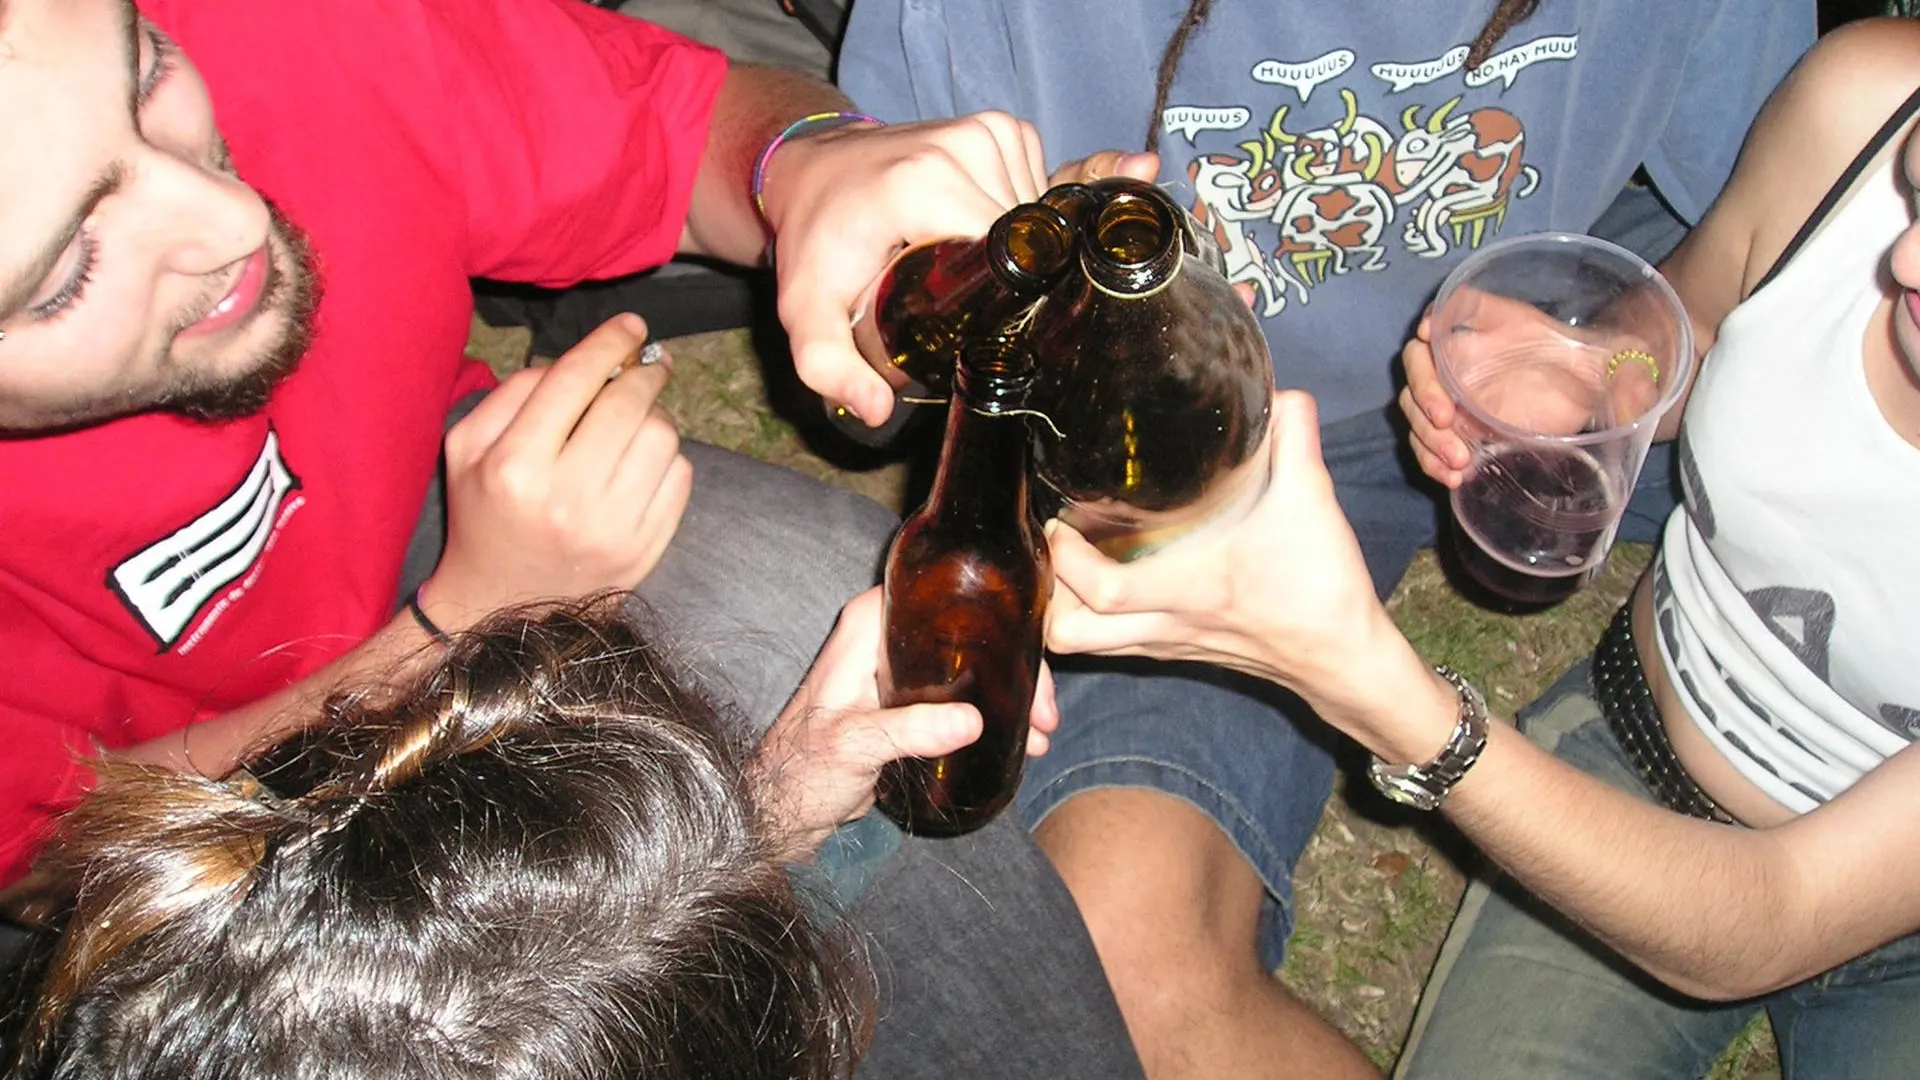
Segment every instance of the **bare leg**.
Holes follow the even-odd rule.
[[[1264,890],[1258,875],[1217,825],[1185,801],[1145,788],[1097,788],[1072,796],[1041,823],[1035,833],[1080,907],[1150,1080],[1234,1077],[1378,1078],[1378,1073],[1356,1047],[1286,990],[1258,959],[1257,930]]]

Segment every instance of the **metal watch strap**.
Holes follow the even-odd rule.
[[[1482,754],[1488,738],[1487,708],[1483,697],[1464,677],[1447,665],[1435,665],[1433,669],[1455,689],[1458,700],[1457,723],[1447,743],[1433,760],[1423,765],[1389,765],[1375,755],[1369,769],[1369,778],[1380,792],[1393,801],[1422,810],[1434,810]]]

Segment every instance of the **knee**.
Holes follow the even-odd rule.
[[[1035,835],[1072,894],[1117,993],[1125,997],[1190,997],[1206,985],[1222,990],[1269,976],[1259,958],[1258,933],[1267,890],[1258,873],[1217,824],[1187,802],[1148,789],[1097,789],[1076,795],[1048,816]]]

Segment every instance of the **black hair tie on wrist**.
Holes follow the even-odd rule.
[[[442,629],[424,612],[420,600],[421,589],[417,589],[407,602],[407,609],[421,629],[425,632],[437,643],[443,647],[451,647],[452,643],[450,636]]]

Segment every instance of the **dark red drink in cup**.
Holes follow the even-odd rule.
[[[1502,446],[1488,453],[1452,496],[1457,555],[1461,567],[1486,589],[1505,600],[1528,606],[1558,604],[1591,580],[1601,567],[1618,519],[1617,497],[1596,460],[1578,447]]]
[[[1587,584],[1602,567],[1659,422],[1688,383],[1694,362],[1689,321],[1670,285],[1644,261],[1618,246],[1577,234],[1545,233],[1498,242],[1468,257],[1446,278],[1432,308],[1431,339],[1438,374],[1457,407],[1455,429],[1475,455],[1452,499],[1457,564],[1486,589],[1504,600],[1530,606],[1557,603]]]

